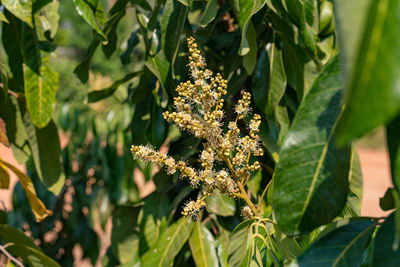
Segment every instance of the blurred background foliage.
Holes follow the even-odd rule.
[[[203,145],[199,140],[166,123],[160,114],[165,110],[171,110],[177,84],[189,79],[186,40],[190,35],[196,39],[210,69],[221,73],[229,82],[225,101],[226,121],[235,118],[232,109],[244,90],[252,92],[252,110],[262,115],[260,135],[266,153],[260,161],[263,168],[248,183],[249,193],[256,199],[270,181],[279,156],[279,150],[301,103],[324,68],[338,53],[332,2],[328,0],[213,0],[203,1],[181,0],[76,0],[72,1],[30,0],[2,0],[0,17],[2,21],[1,71],[0,116],[5,123],[8,141],[19,163],[26,163],[28,176],[32,179],[37,196],[53,214],[38,222],[32,210],[26,189],[18,183],[13,194],[13,210],[1,213],[0,236],[5,244],[14,240],[3,233],[10,227],[21,229],[35,241],[12,251],[30,265],[40,262],[45,266],[70,266],[74,264],[73,250],[78,244],[82,249],[84,258],[104,266],[145,266],[226,266],[235,262],[235,256],[228,248],[230,234],[241,221],[240,210],[244,204],[221,195],[211,199],[199,222],[187,225],[181,217],[181,205],[198,194],[176,176],[169,176],[159,167],[132,160],[130,145],[149,144],[195,166],[200,165],[197,159]],[[262,264],[266,265],[290,263],[306,250],[322,229],[318,228],[309,235],[294,239],[288,238],[276,228],[275,233],[280,241]],[[355,205],[342,213],[359,214],[361,194],[355,189],[351,202]],[[271,215],[270,194],[260,201],[265,208],[265,218]],[[154,257],[151,252],[158,249],[166,252],[166,258]],[[206,246],[208,258],[198,251],[198,246]],[[25,255],[28,248],[37,252],[30,258]],[[111,233],[111,246],[103,241]],[[174,236],[173,243],[167,241],[172,233],[181,233]],[[247,256],[248,263],[255,261]]]

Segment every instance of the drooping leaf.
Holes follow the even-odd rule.
[[[268,93],[268,101],[266,109],[266,113],[270,115],[274,114],[275,110],[283,96],[285,92],[286,86],[286,76],[283,64],[283,59],[282,50],[279,45],[274,42],[272,42],[269,50],[270,68],[270,73]]]
[[[400,108],[398,104],[400,101],[399,89],[400,51],[394,48],[400,46],[400,37],[397,33],[397,30],[400,25],[400,17],[397,15],[400,11],[400,2],[393,0],[384,0],[386,1],[373,0],[366,18],[365,26],[357,55],[354,58],[354,62],[353,69],[347,70],[351,74],[346,81],[347,92],[346,103],[346,107],[339,128],[339,139],[341,143],[347,143],[352,139],[358,137],[377,126],[390,121],[395,117]],[[346,12],[358,12],[358,5],[352,10]],[[347,37],[343,36],[341,40],[345,46]],[[340,23],[351,23],[347,20]]]
[[[153,145],[157,149],[159,149],[165,140],[167,136],[167,129],[168,125],[165,120],[162,114],[163,111],[160,105],[156,100],[154,96],[153,96],[150,101],[149,109],[150,117],[149,124],[147,125],[146,132],[146,138],[149,143]]]
[[[214,238],[210,231],[206,228],[207,227],[198,220],[195,224],[194,229],[189,239],[189,243],[192,255],[197,267],[209,267],[218,266],[219,263],[215,248],[216,247],[216,243]]]
[[[168,200],[164,194],[160,196],[156,194],[152,194],[145,199],[140,222],[140,228],[141,230],[139,234],[140,242],[140,255],[142,255],[152,247],[156,245],[157,241],[167,225],[167,213],[169,209],[169,205]]]
[[[139,235],[137,227],[137,219],[140,208],[134,207],[125,206],[116,209],[112,217],[113,225],[111,239],[111,248],[114,253],[119,261],[123,264],[136,257],[139,255]]]
[[[241,264],[245,257],[251,242],[251,237],[252,233],[251,230],[251,226],[254,220],[246,220],[238,225],[234,230],[231,235],[229,242],[228,251],[228,266],[238,266]]]
[[[301,17],[300,31],[304,42],[306,47],[311,53],[315,53],[318,31],[319,22],[318,21],[318,0],[303,0],[303,9]]]
[[[3,22],[9,23],[8,19],[6,17],[3,13],[4,12],[0,12],[0,21],[5,21]]]
[[[10,176],[8,170],[5,165],[0,162],[0,189],[8,189],[9,187],[10,180]]]
[[[160,20],[161,36],[161,46],[166,58],[171,65],[174,65],[175,58],[177,53],[179,43],[183,28],[186,18],[188,10],[188,7],[182,4],[176,0],[167,0],[164,7],[163,13]]]
[[[52,1],[40,9],[40,11],[35,14],[35,23],[37,31],[42,33],[44,35],[45,32],[49,32],[49,35],[51,39],[53,39],[58,30],[58,26],[60,18],[60,16],[58,12],[59,6],[59,2],[57,1]]]
[[[103,10],[99,1],[93,0],[73,0],[73,2],[78,13],[98,34],[100,37],[101,41],[107,41],[107,38],[105,34],[101,28],[102,26],[102,21],[104,17]]]
[[[207,3],[207,4],[201,19],[201,24],[204,28],[206,26],[215,19],[216,16],[218,11],[218,1],[216,0],[209,0]]]
[[[22,21],[26,23],[31,27],[33,27],[32,20],[32,1],[30,0],[2,0],[2,3],[7,10]]]
[[[257,47],[258,49],[257,41],[256,30],[252,22],[250,21],[247,28],[246,33],[246,40],[248,41],[249,51],[249,52],[244,55],[243,60],[243,66],[245,69],[248,75],[252,74],[255,68],[257,61]]]
[[[48,63],[48,57],[42,58],[38,46],[36,32],[27,27],[23,27],[22,36],[23,41],[22,43],[24,63],[23,65],[24,81],[24,90],[27,107],[33,122],[37,127],[41,128],[45,127],[52,117],[54,111],[55,99],[55,95],[58,88],[58,73],[51,69]]]
[[[361,216],[361,206],[363,195],[363,177],[361,172],[361,168],[359,158],[356,151],[353,148],[352,150],[350,162],[350,168],[348,178],[349,176],[349,193],[346,204],[356,216]]]
[[[32,153],[37,173],[38,173],[39,177],[48,190],[57,195],[64,185],[65,179],[65,174],[64,174],[61,162],[61,153],[60,144],[57,127],[52,120],[46,127],[40,129],[34,126],[27,113],[26,112],[23,119],[29,143]]]
[[[400,248],[395,246],[395,223],[396,211],[391,214],[391,215],[387,217],[385,221],[381,226],[378,231],[375,238],[374,243],[373,262],[372,266],[396,266],[400,260]]]
[[[46,208],[42,201],[37,197],[35,189],[32,180],[25,174],[17,168],[1,159],[0,160],[0,164],[4,165],[13,172],[17,176],[19,181],[25,192],[34,215],[35,215],[37,222],[41,222],[42,221],[47,217],[52,215],[51,211],[46,209]]]
[[[220,193],[216,193],[206,199],[207,206],[206,207],[209,211],[221,216],[233,216],[235,212],[236,208],[235,202],[234,199],[226,195]]]
[[[335,141],[335,136],[337,121],[342,109],[341,98],[342,85],[339,67],[338,59],[334,58],[324,69],[317,79],[301,104],[294,119],[280,151],[280,160],[274,174],[273,204],[276,214],[278,225],[287,235],[296,235],[302,233],[309,232],[318,226],[329,222],[339,214],[345,203],[348,191],[348,181],[347,177],[349,169],[350,152],[349,148],[338,148]]]
[[[355,221],[334,230],[317,240],[303,255],[299,257],[298,262],[299,266],[359,266],[362,253],[368,242],[376,226],[376,223],[369,221]]]
[[[7,135],[6,125],[3,119],[1,117],[0,120],[0,143],[8,147],[9,147],[9,143]]]
[[[150,248],[150,249],[141,259],[143,267],[166,266],[170,266],[174,258],[178,253],[189,237],[193,227],[193,223],[189,223],[186,219],[182,217],[177,221],[173,224],[168,227],[162,234],[158,240],[154,247]]]
[[[26,246],[26,247],[30,247],[38,250],[39,248],[35,245],[33,240],[27,236],[20,230],[14,227],[9,226],[4,224],[5,225],[0,225],[0,236],[2,239],[4,243],[14,243]]]
[[[88,94],[88,102],[91,103],[99,101],[104,99],[114,94],[114,93],[118,88],[121,85],[142,74],[143,73],[142,71],[138,71],[138,72],[129,73],[122,78],[114,82],[113,84],[106,88],[98,91],[93,91]]]
[[[258,12],[264,5],[265,4],[265,0],[256,0],[252,1],[244,0],[239,0],[239,15],[238,13],[239,26],[241,30],[241,37],[242,35],[241,42],[239,51],[239,55],[243,56],[250,52],[250,44],[251,40],[248,40],[247,32],[251,18],[254,14]]]

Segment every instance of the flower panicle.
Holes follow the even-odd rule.
[[[251,157],[263,156],[263,152],[258,134],[261,121],[261,115],[254,114],[248,125],[248,135],[242,136],[237,121],[246,118],[251,111],[251,93],[245,92],[234,108],[236,115],[236,120],[227,123],[228,130],[224,134],[224,97],[227,93],[227,81],[218,73],[214,74],[211,70],[207,69],[205,61],[193,37],[187,39],[188,43],[189,61],[188,66],[193,80],[180,83],[176,89],[178,96],[174,98],[173,106],[175,110],[171,112],[165,111],[162,116],[169,122],[173,122],[182,130],[190,132],[198,138],[204,139],[203,149],[200,153],[199,163],[203,169],[198,170],[190,166],[185,162],[159,152],[148,146],[132,146],[131,151],[136,157],[148,162],[152,162],[165,167],[168,174],[172,175],[179,171],[181,179],[188,179],[193,187],[201,187],[203,195],[195,201],[190,201],[185,204],[182,214],[190,219],[195,220],[201,210],[206,205],[205,198],[217,191],[232,197],[245,197],[241,192],[240,186],[245,185],[251,173],[260,169],[260,163]],[[249,207],[243,213],[249,217],[253,216],[254,210],[248,211]]]

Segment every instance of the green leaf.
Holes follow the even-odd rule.
[[[73,2],[78,13],[99,35],[101,41],[106,42],[107,38],[101,28],[102,26],[102,20],[104,17],[103,10],[99,1],[95,0],[73,0]]]
[[[2,0],[2,3],[7,10],[22,21],[26,23],[31,27],[33,28],[32,19],[32,1],[30,0]]]
[[[317,240],[305,253],[305,254],[299,257],[298,262],[299,266],[359,266],[360,264],[361,256],[376,226],[376,223],[369,221],[355,221],[336,229]]]
[[[386,191],[384,196],[380,198],[379,203],[380,208],[385,211],[391,210],[396,208],[395,203],[395,196],[396,192],[394,188],[388,188]]]
[[[60,265],[42,252],[38,250],[28,246],[17,244],[12,244],[6,248],[12,254],[18,257],[20,257],[31,266],[44,267],[60,267]]]
[[[268,93],[268,101],[266,109],[266,113],[270,115],[274,114],[277,107],[283,96],[285,92],[286,86],[286,76],[284,68],[283,61],[282,49],[274,41],[270,46],[269,50],[270,66],[269,64],[270,73]]]
[[[390,158],[390,163],[392,178],[393,183],[397,191],[400,192],[400,116],[397,116],[391,123],[387,125],[386,132],[387,145]]]
[[[243,60],[243,66],[245,69],[248,75],[252,74],[255,68],[257,61],[257,48],[258,50],[256,31],[254,26],[252,22],[250,21],[247,28],[246,34],[246,38],[248,42],[249,48],[249,52],[244,55]]]
[[[59,2],[57,1],[52,1],[40,9],[40,11],[35,14],[35,22],[36,30],[44,35],[45,31],[50,33],[50,38],[52,39],[54,38],[56,33],[57,33],[60,16],[58,12],[59,6]]]
[[[185,22],[188,11],[188,7],[182,4],[176,0],[167,0],[165,4],[163,12],[160,20],[161,36],[161,46],[166,58],[171,65],[174,65],[175,58],[177,53],[178,49],[179,42]]]
[[[242,35],[239,51],[239,55],[243,56],[250,52],[251,47],[250,46],[250,42],[251,44],[252,40],[248,40],[247,29],[248,31],[249,24],[251,21],[251,17],[256,13],[264,6],[265,2],[265,0],[256,0],[252,1],[244,0],[239,0],[239,13],[238,18],[239,22],[239,26],[241,30],[241,37]]]
[[[306,47],[311,53],[315,53],[316,49],[316,45],[318,32],[318,28],[319,24],[318,19],[318,5],[317,0],[303,0],[303,8],[301,18],[300,31],[304,42]]]
[[[125,206],[116,209],[112,217],[112,223],[111,248],[114,254],[122,264],[123,264],[134,258],[139,255],[139,235],[137,227],[137,219],[139,212],[140,208]]]
[[[157,241],[156,245],[153,247],[141,258],[143,267],[166,266],[170,266],[173,261],[175,257],[188,239],[191,233],[193,227],[193,223],[190,223],[183,217],[171,225],[165,230]]]
[[[317,79],[301,104],[280,150],[280,160],[274,174],[273,205],[279,227],[288,235],[295,235],[308,232],[321,225],[329,222],[338,215],[345,204],[348,192],[348,176],[350,156],[350,148],[338,148],[335,142],[335,136],[337,121],[342,109],[341,100],[342,86],[338,60],[334,58],[327,65]]]
[[[352,216],[361,216],[361,207],[363,195],[363,177],[361,172],[361,168],[359,158],[354,148],[352,150],[350,162],[350,168],[348,178],[349,176],[349,192],[346,204],[346,208],[348,208]]]
[[[211,22],[214,20],[217,14],[218,10],[218,0],[209,0],[207,3],[207,5],[203,13],[201,20],[201,26],[205,27]]]
[[[267,47],[262,48],[258,59],[256,65],[254,73],[252,76],[252,94],[254,101],[256,105],[261,111],[265,112],[268,99],[268,94],[269,72],[269,66],[270,62],[268,56],[268,51]]]
[[[55,99],[55,95],[58,88],[58,73],[51,69],[48,63],[49,57],[41,58],[37,40],[36,32],[27,27],[23,27],[22,35],[23,45],[22,43],[24,63],[23,65],[24,81],[24,85],[25,97],[28,110],[32,118],[33,123],[38,127],[41,128],[45,127],[51,119],[54,111]]]
[[[274,228],[276,232],[275,237],[276,243],[284,263],[289,263],[294,260],[301,254],[302,254],[302,250],[295,239],[287,236],[282,232],[280,230],[276,224],[273,224]]]
[[[6,17],[3,13],[3,12],[0,11],[0,21],[5,21],[3,22],[9,23],[8,19]]]
[[[287,11],[290,17],[295,23],[296,25],[300,25],[300,19],[303,15],[303,6],[300,0],[283,0],[282,3]]]
[[[368,10],[373,0],[360,0],[356,1],[340,0],[334,0],[334,12],[337,28],[337,36],[341,53],[340,54],[340,59],[343,65],[342,72],[343,77],[348,80],[352,74],[358,51],[361,46],[365,24],[365,22],[368,18]]]
[[[7,136],[9,141],[15,157],[20,164],[25,163],[28,159],[30,154],[30,150],[28,142],[28,138],[25,131],[20,112],[17,100],[14,96],[9,96],[7,103],[3,107],[0,111],[0,116],[4,118],[7,123],[6,127],[7,129]]]
[[[400,97],[398,85],[400,82],[400,77],[398,74],[400,70],[400,52],[397,48],[400,44],[400,37],[398,34],[398,29],[400,25],[400,18],[398,15],[400,11],[400,2],[395,0],[383,0],[385,1],[374,0],[371,5],[366,21],[366,26],[358,53],[355,57],[355,61],[353,69],[349,70],[352,75],[347,77],[346,84],[347,89],[346,108],[343,114],[343,118],[339,126],[338,137],[341,143],[347,143],[352,139],[360,136],[369,131],[380,124],[388,122],[393,119],[400,109],[399,103]],[[358,8],[347,12],[359,12]],[[345,37],[340,40],[346,45]],[[352,23],[349,21],[344,21],[340,23]]]
[[[61,190],[64,185],[65,179],[65,174],[64,174],[61,162],[61,153],[60,144],[57,127],[52,120],[46,127],[40,129],[34,126],[27,113],[25,113],[23,118],[30,147],[31,148],[35,166],[39,177],[48,190],[57,195]]]
[[[88,97],[88,102],[91,103],[99,101],[104,99],[114,94],[115,91],[117,90],[119,86],[142,74],[143,72],[144,71],[139,71],[137,72],[129,73],[122,78],[114,82],[113,84],[106,88],[98,91],[95,91],[89,92]]]
[[[30,247],[34,249],[39,249],[34,243],[34,241],[23,233],[23,232],[16,228],[6,225],[2,224],[1,226],[0,224],[0,238],[1,236],[3,242],[6,243],[13,243],[23,245],[27,247]]]
[[[146,129],[146,138],[149,143],[153,145],[158,150],[164,142],[168,132],[167,127],[168,125],[162,114],[163,111],[160,105],[156,100],[154,96],[153,96],[150,101],[149,109],[150,117],[149,123]]]
[[[206,205],[207,210],[221,216],[233,216],[235,212],[236,208],[235,201],[234,199],[226,195],[225,195],[218,192],[207,198],[206,199],[207,207]]]
[[[199,221],[196,221],[194,229],[190,237],[189,242],[190,247],[193,258],[197,266],[202,267],[211,267],[218,266],[219,263],[215,248],[216,247],[216,243],[213,236],[209,230]]]
[[[139,234],[140,240],[140,255],[142,255],[150,248],[156,245],[157,241],[167,225],[167,219],[169,208],[169,203],[167,198],[165,194],[160,195],[153,193],[145,199],[140,222],[140,228],[141,230]]]
[[[228,251],[228,266],[238,266],[241,264],[245,257],[251,242],[251,238],[252,232],[251,226],[255,220],[246,220],[238,225],[234,230],[231,235],[229,242]]]
[[[9,147],[9,143],[7,135],[6,125],[3,119],[1,117],[0,120],[0,143],[8,147]]]
[[[374,242],[373,262],[372,266],[396,266],[400,261],[400,248],[395,246],[395,219],[397,211],[395,211],[388,217],[386,219],[379,229],[376,235]]]

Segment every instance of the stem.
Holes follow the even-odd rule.
[[[255,215],[259,215],[259,211],[255,206],[251,200],[249,198],[246,192],[242,183],[238,181],[237,180],[237,184],[241,193],[237,195],[239,197],[245,201],[246,203],[250,208],[254,214]]]
[[[17,266],[24,267],[24,266],[19,260],[14,257],[6,250],[4,246],[0,245],[0,251],[5,254],[6,258],[7,257],[17,265]]]
[[[268,189],[272,182],[272,179],[271,179],[266,186],[262,194],[259,199],[258,203],[258,207],[261,207],[261,204],[263,199],[265,195],[268,190]]]

